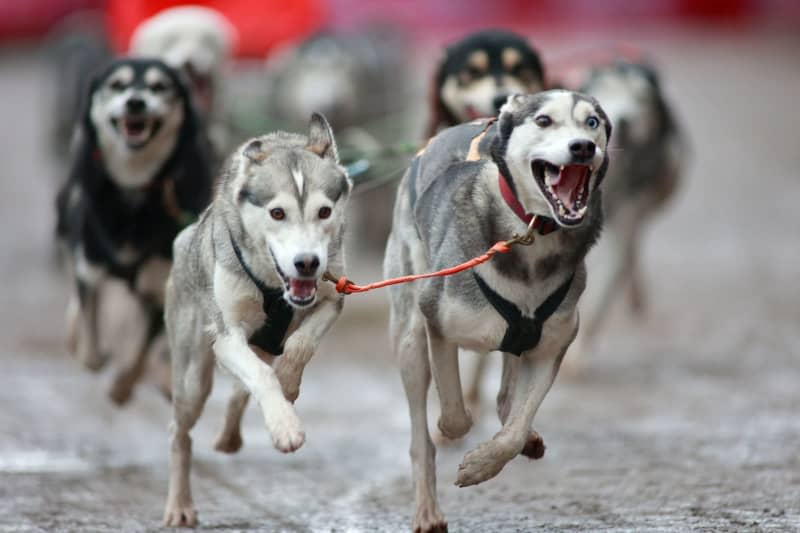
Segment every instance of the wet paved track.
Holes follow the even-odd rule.
[[[779,531],[800,529],[800,219],[800,178],[798,41],[750,37],[742,40],[685,33],[669,41],[649,42],[664,64],[667,90],[678,103],[696,150],[689,182],[670,212],[653,227],[644,262],[652,310],[644,321],[633,321],[618,311],[584,378],[560,376],[534,423],[548,447],[543,461],[515,460],[495,479],[467,490],[453,487],[456,468],[465,451],[496,432],[496,418],[485,415],[463,444],[438,451],[440,496],[452,531],[610,530],[617,531]],[[120,411],[104,397],[109,377],[89,375],[64,353],[62,338],[66,283],[49,265],[53,165],[43,159],[45,112],[40,106],[48,78],[45,70],[28,56],[0,56],[0,116],[4,117],[0,161],[0,275],[3,299],[0,324],[0,531],[151,531],[159,527],[166,491],[168,407],[150,383],[140,386],[132,403]],[[211,450],[229,383],[222,377],[195,432],[193,486],[202,528],[223,531],[403,531],[411,524],[412,496],[408,455],[409,425],[400,383],[386,346],[384,295],[355,296],[308,370],[297,406],[306,428],[308,441],[298,453],[286,457],[273,450],[256,409],[247,410],[244,450],[226,457]],[[378,275],[375,266],[361,269],[365,278]]]

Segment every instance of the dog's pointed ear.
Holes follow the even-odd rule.
[[[328,158],[338,165],[339,161],[338,152],[332,129],[327,120],[322,114],[314,112],[311,117],[309,128],[307,149],[312,152],[323,158]]]
[[[265,160],[267,156],[267,154],[263,147],[262,141],[256,139],[249,142],[242,152],[244,156],[252,162],[252,163],[259,164]]]

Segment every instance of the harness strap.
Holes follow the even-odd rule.
[[[498,350],[519,356],[524,352],[533,348],[539,343],[544,323],[553,315],[563,302],[570,288],[575,275],[573,274],[538,306],[534,312],[533,317],[526,317],[515,304],[504,298],[494,290],[473,270],[473,276],[481,291],[488,301],[507,323],[507,329]]]
[[[248,342],[275,356],[282,355],[284,348],[283,343],[287,332],[293,318],[293,310],[283,297],[283,289],[267,286],[263,281],[256,277],[244,259],[241,249],[229,233],[231,245],[242,269],[262,294],[262,308],[266,316],[264,324],[252,334]]]

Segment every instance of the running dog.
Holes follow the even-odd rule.
[[[207,116],[211,114],[215,105],[223,71],[238,41],[238,33],[234,26],[219,12],[213,9],[201,6],[179,6],[163,10],[142,22],[135,30],[131,38],[129,49],[131,55],[139,57],[158,57],[175,69],[183,69],[191,81],[192,91],[200,111]]]
[[[531,428],[532,419],[556,376],[564,353],[578,330],[577,302],[586,284],[584,257],[600,233],[602,215],[599,187],[608,165],[607,145],[612,127],[596,100],[578,93],[558,90],[510,97],[496,120],[482,120],[450,128],[437,135],[412,162],[399,187],[384,267],[387,278],[416,274],[453,266],[483,253],[495,243],[525,232],[527,227],[538,228],[534,244],[517,248],[467,272],[393,287],[391,291],[391,335],[409,405],[411,420],[411,456],[416,505],[414,531],[445,531],[447,526],[436,497],[435,448],[428,432],[426,399],[432,372],[441,404],[438,428],[447,438],[460,438],[473,424],[462,394],[457,355],[460,347],[485,354],[495,350],[503,352],[503,372],[496,410],[504,427],[492,439],[466,454],[459,468],[456,484],[463,487],[489,480],[519,453],[538,459],[544,452],[543,440]]]
[[[173,365],[173,422],[171,426],[170,484],[163,523],[169,526],[194,526],[197,520],[190,489],[191,439],[188,435],[198,418],[212,386],[214,361],[237,378],[237,388],[229,404],[224,428],[216,444],[218,451],[233,452],[241,447],[240,420],[251,393],[259,404],[275,447],[282,452],[293,452],[303,444],[305,436],[291,402],[298,396],[302,373],[323,336],[340,314],[344,301],[331,284],[318,284],[324,271],[343,272],[344,264],[342,245],[345,210],[352,184],[339,161],[333,134],[324,116],[313,114],[307,136],[277,132],[248,141],[233,154],[210,207],[197,222],[180,233],[174,244],[175,263],[168,280],[165,317]],[[283,354],[274,371],[271,365],[274,357]]]
[[[234,148],[230,144],[231,131],[225,121],[221,103],[224,87],[224,74],[239,40],[238,31],[223,14],[214,9],[202,6],[190,5],[174,7],[160,11],[137,26],[130,40],[129,53],[136,57],[157,57],[172,67],[183,71],[190,83],[191,91],[198,110],[206,122],[208,134],[212,141],[215,155],[228,153]]]
[[[539,92],[545,88],[543,66],[537,53],[524,38],[513,33],[500,30],[486,30],[477,32],[446,48],[445,54],[436,71],[430,93],[430,114],[425,136],[431,138],[438,130],[481,117],[495,116],[510,94]]]
[[[646,63],[639,61],[618,60],[592,69],[581,90],[600,100],[615,128],[615,138],[612,148],[616,153],[610,166],[604,188],[605,232],[596,251],[589,256],[589,264],[596,267],[581,304],[582,327],[569,364],[579,364],[591,345],[614,296],[629,286],[631,308],[637,312],[643,309],[646,299],[639,266],[641,234],[650,218],[664,207],[677,188],[685,161],[688,157],[686,143],[662,92],[655,69]]]
[[[117,374],[110,392],[111,399],[119,405],[127,401],[146,363],[146,354],[163,327],[162,311],[165,285],[172,257],[172,242],[182,227],[203,210],[210,200],[212,182],[208,164],[208,148],[185,86],[176,71],[157,60],[121,59],[102,70],[91,82],[87,102],[77,133],[77,150],[69,176],[57,199],[58,221],[57,234],[67,251],[77,287],[68,306],[68,347],[84,365],[98,371],[108,358],[99,351],[98,306],[110,280],[123,281],[129,289],[135,316],[125,317],[134,339],[121,344],[123,367]]]

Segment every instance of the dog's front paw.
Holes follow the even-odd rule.
[[[511,459],[519,453],[519,448],[514,449],[496,437],[479,446],[465,455],[459,467],[455,484],[460,487],[464,487],[481,483],[496,476]]]
[[[197,525],[197,514],[190,499],[183,502],[173,501],[170,499],[165,510],[163,521],[163,525],[167,527],[193,527]]]
[[[413,523],[413,529],[414,533],[446,533],[448,529],[447,522],[435,501],[429,503],[420,505],[417,510]]]
[[[270,404],[262,404],[262,409],[267,427],[271,434],[274,447],[284,453],[294,452],[301,447],[305,440],[305,436],[300,419],[295,412],[291,403],[284,401],[282,402],[274,402]]]
[[[281,386],[285,398],[290,402],[294,403],[299,395],[299,388],[301,383],[303,367],[290,362],[288,358],[285,357],[278,361],[275,370],[276,376]]]
[[[544,456],[546,447],[541,436],[535,431],[531,431],[528,436],[527,440],[520,454],[534,460],[542,458]]]

